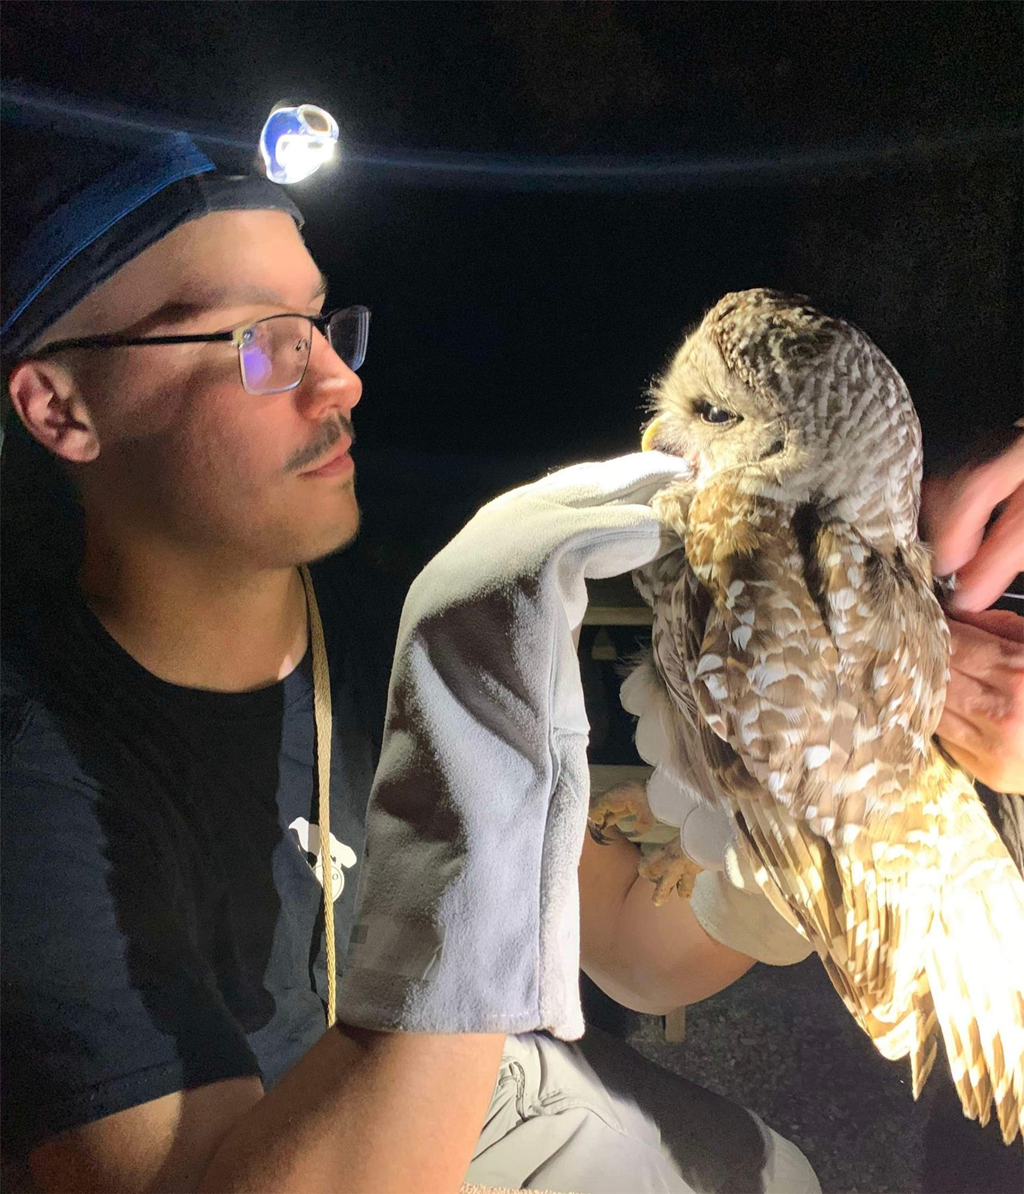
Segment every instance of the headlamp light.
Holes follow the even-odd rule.
[[[264,125],[260,137],[260,150],[267,177],[278,184],[292,184],[307,178],[335,154],[339,135],[337,122],[326,110],[311,104],[302,104],[295,106],[279,106],[273,110]]]

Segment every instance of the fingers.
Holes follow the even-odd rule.
[[[1024,570],[1024,484],[1008,500],[1004,509],[969,561],[958,570],[956,587],[949,598],[950,609],[970,611],[983,610],[999,597],[1018,573]]]
[[[985,611],[974,616],[979,625],[955,621],[949,621],[952,650],[950,662],[950,677],[947,705],[962,692],[964,699],[958,707],[966,713],[976,711],[997,720],[1019,704],[1024,705],[1024,618],[1009,611]],[[1000,703],[989,701],[990,707],[969,708],[966,701],[978,690],[996,694]]]
[[[993,791],[1013,795],[1024,795],[1024,766],[1018,760],[1008,759],[993,755],[989,752],[975,753],[943,737],[943,746],[956,763],[973,778],[984,784]]]
[[[987,771],[984,760],[979,755],[965,747],[951,736],[940,733],[944,748],[957,764],[972,777],[979,780],[988,786],[994,787],[982,773]]]
[[[934,573],[939,576],[949,576],[970,559],[981,542],[988,515],[982,512],[983,504],[969,494],[965,495],[966,477],[962,472],[950,477],[931,478],[922,484],[920,524],[922,536],[931,547]]]
[[[1009,610],[995,609],[986,609],[974,612],[958,612],[955,622],[951,623],[951,629],[964,625],[970,625],[994,635],[1019,643],[1024,643],[1024,617]]]
[[[1024,757],[1021,753],[992,744],[993,735],[979,731],[978,726],[947,707],[936,731],[945,749],[962,768],[993,790],[1006,793],[1024,793]]]
[[[971,616],[975,624],[950,622],[952,644],[951,669],[944,710],[936,731],[949,753],[967,770],[996,791],[1019,791],[1024,782],[1024,618],[1009,611],[987,611]]]
[[[1024,485],[1024,436],[1020,436],[1008,450],[990,461],[961,470],[951,477],[933,479],[922,487],[922,530],[933,551],[935,572],[939,575],[947,575],[962,568],[972,559],[982,542],[986,525],[995,507]]]
[[[999,721],[1010,712],[1010,704],[997,689],[980,684],[972,678],[961,675],[951,676],[946,702],[937,732],[942,737],[972,751],[989,753],[999,748],[1001,740]]]
[[[962,756],[969,755],[977,765],[982,755],[988,756],[990,749],[982,739],[974,724],[964,719],[947,705],[936,731],[946,749],[960,762]],[[971,772],[977,774],[976,769]]]

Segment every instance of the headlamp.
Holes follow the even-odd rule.
[[[290,184],[298,182],[310,176],[335,153],[339,134],[337,122],[326,110],[311,104],[302,104],[295,106],[278,106],[273,110],[263,126],[260,138],[260,150],[267,177],[277,184]]]

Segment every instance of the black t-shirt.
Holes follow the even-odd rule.
[[[20,598],[4,611],[2,763],[2,1053],[4,1153],[21,1156],[46,1137],[172,1092],[232,1077],[258,1075],[270,1087],[323,1033],[326,980],[321,883],[313,868],[319,841],[310,653],[286,680],[253,693],[223,694],[184,688],[158,680],[119,647],[70,586]],[[331,825],[338,966],[344,966],[382,703],[382,660],[391,660],[379,618],[366,615],[365,585],[340,555],[312,569],[330,665],[334,724],[331,771]]]

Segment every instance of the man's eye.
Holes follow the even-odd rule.
[[[724,408],[718,407],[704,401],[699,406],[700,417],[705,423],[714,424],[724,424],[731,421],[740,421],[740,416]]]

